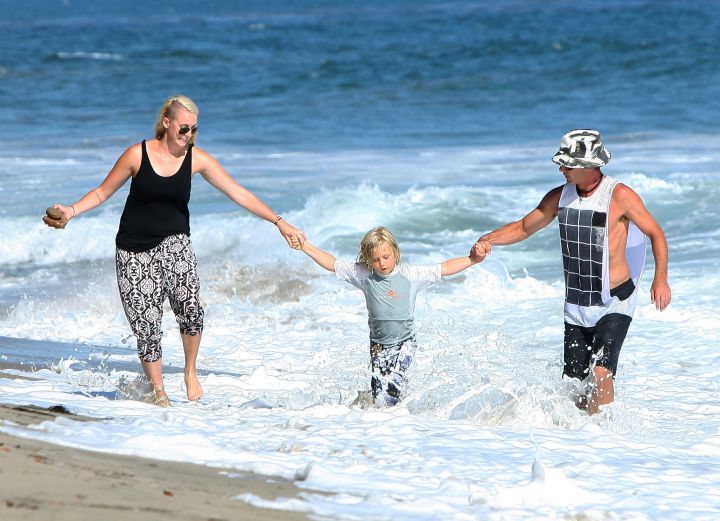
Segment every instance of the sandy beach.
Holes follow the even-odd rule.
[[[290,482],[247,474],[245,478],[226,477],[222,472],[238,475],[237,471],[134,457],[129,457],[79,450],[17,437],[0,432],[0,517],[3,521],[24,520],[125,520],[140,516],[145,520],[281,520],[285,521],[309,519],[301,513],[256,508],[231,498],[240,494],[250,493],[266,499],[295,497],[301,491]],[[69,415],[59,407],[51,410],[32,407],[0,405],[0,421],[26,426],[54,420],[58,415]],[[73,415],[74,420],[94,420]]]

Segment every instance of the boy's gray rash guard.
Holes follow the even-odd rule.
[[[396,344],[414,337],[414,310],[416,298],[419,291],[441,280],[441,265],[415,266],[400,264],[387,276],[383,276],[357,263],[352,263],[337,259],[334,266],[337,279],[347,282],[362,290],[366,301],[371,342],[386,345]]]

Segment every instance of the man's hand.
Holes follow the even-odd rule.
[[[653,280],[650,292],[651,301],[655,304],[657,310],[661,311],[667,308],[671,300],[671,290],[669,284],[665,281]]]

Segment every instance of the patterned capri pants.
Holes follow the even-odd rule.
[[[416,348],[415,338],[411,338],[405,341],[395,344],[385,345],[371,342],[370,348],[372,373],[371,382],[372,396],[378,404],[391,406],[397,404],[405,387],[407,370],[411,364]]]
[[[153,362],[163,357],[161,348],[163,304],[167,296],[180,328],[180,334],[194,336],[202,333],[204,313],[199,301],[199,280],[197,274],[197,264],[192,245],[188,236],[181,234],[167,237],[157,246],[145,252],[129,252],[120,248],[116,248],[116,267],[118,286],[125,313],[137,342],[138,357],[144,362]]]

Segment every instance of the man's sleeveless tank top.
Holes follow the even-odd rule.
[[[174,175],[167,177],[160,176],[154,171],[148,156],[145,142],[143,139],[141,164],[137,173],[132,179],[130,189],[121,218],[116,240],[116,246],[126,251],[137,252],[146,251],[158,245],[166,237],[177,234],[190,235],[188,204],[191,190],[192,144],[188,149],[183,162],[179,169]]]
[[[629,224],[626,253],[631,276],[636,288],[631,297],[622,301],[610,295],[608,231],[609,213],[612,193],[618,181],[605,175],[596,191],[589,197],[583,198],[578,195],[576,185],[567,183],[563,188],[559,203],[558,216],[566,291],[565,302],[565,321],[571,324],[588,327],[594,326],[607,313],[619,313],[632,316],[636,302],[637,288],[645,260],[645,236],[633,223]]]

